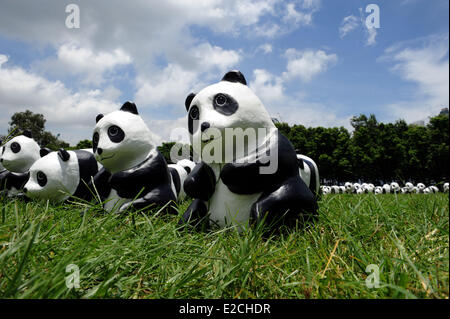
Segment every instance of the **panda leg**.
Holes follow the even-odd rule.
[[[261,222],[264,218],[267,223],[275,225],[280,223],[285,224],[295,223],[295,221],[300,217],[304,217],[306,221],[313,217],[317,216],[318,205],[314,195],[299,176],[294,176],[285,181],[279,188],[269,193],[263,193],[259,199],[252,205],[251,212],[251,219],[257,223]]]
[[[195,199],[189,206],[178,223],[179,226],[183,226],[189,225],[193,226],[196,230],[206,229],[209,224],[209,219],[207,218],[208,214],[208,208],[206,202],[200,199]]]
[[[169,206],[165,209],[170,213],[176,214],[177,212],[175,208],[169,202],[176,202],[175,196],[172,190],[168,185],[164,187],[159,187],[154,189],[148,193],[143,197],[137,199],[131,202],[126,203],[121,206],[118,213],[122,213],[131,208],[138,210],[146,207],[152,205],[159,207],[163,206],[169,203]]]

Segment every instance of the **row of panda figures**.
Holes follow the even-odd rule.
[[[290,142],[278,131],[261,101],[248,87],[245,78],[241,72],[233,70],[226,73],[220,81],[203,89],[197,94],[191,93],[186,97],[185,106],[188,116],[188,129],[192,143],[198,142],[202,151],[210,141],[208,130],[213,128],[223,132],[226,128],[251,129],[265,128],[265,146],[257,145],[256,149],[241,157],[219,163],[194,162],[188,159],[181,160],[174,164],[168,164],[156,148],[152,133],[139,114],[135,103],[127,102],[118,110],[105,115],[100,114],[96,117],[92,140],[93,149],[51,151],[38,145],[28,131],[7,141],[0,149],[0,190],[7,194],[6,198],[13,196],[62,202],[75,198],[100,201],[107,212],[125,212],[131,209],[143,209],[159,206],[169,213],[177,213],[175,204],[188,196],[193,200],[180,218],[179,224],[212,227],[236,226],[240,231],[250,225],[264,220],[272,225],[288,224],[317,216],[317,196],[320,192],[318,167],[311,158],[297,153]],[[269,161],[268,154],[276,154],[277,170],[270,174],[261,174],[260,170]],[[351,190],[359,188],[353,183]],[[250,161],[256,156],[258,161]]]
[[[406,182],[402,188],[397,182],[393,182],[389,184],[385,184],[381,186],[376,186],[371,183],[355,183],[347,182],[342,186],[334,185],[330,186],[322,185],[320,187],[321,193],[325,195],[330,194],[370,194],[372,193],[376,195],[381,194],[428,194],[432,194],[441,192],[448,193],[449,191],[449,183],[445,182],[440,188],[434,185],[427,186],[423,183],[418,183],[415,185],[410,182]]]

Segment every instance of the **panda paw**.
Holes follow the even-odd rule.
[[[206,230],[208,223],[208,217],[207,219],[208,210],[205,202],[200,199],[195,199],[189,206],[178,223],[179,226],[187,226],[187,225],[191,226],[196,230]]]

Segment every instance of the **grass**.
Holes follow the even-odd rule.
[[[5,199],[0,205],[0,298],[449,298],[449,199],[447,194],[423,195],[343,195],[325,195],[321,200],[319,221],[305,229],[293,229],[269,238],[263,236],[261,229],[252,229],[241,235],[229,229],[209,232],[180,231],[177,226],[178,216],[165,216],[155,211],[145,214],[137,212],[124,216],[103,214],[98,206],[78,203],[56,206],[41,202],[26,203],[18,199]],[[78,265],[80,273],[80,289],[66,288],[66,267],[71,264]],[[366,286],[366,266],[376,264],[380,270],[380,287],[371,289]],[[180,213],[190,204],[186,202],[179,206]]]

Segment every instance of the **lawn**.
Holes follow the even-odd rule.
[[[5,298],[449,298],[449,194],[421,195],[351,195],[324,195],[320,201],[319,220],[305,228],[290,229],[269,237],[258,227],[241,234],[231,229],[206,232],[180,230],[177,225],[178,216],[168,216],[156,211],[144,213],[136,212],[125,215],[105,214],[94,204],[76,203],[57,206],[41,202],[26,203],[21,200],[3,199],[0,208],[0,297]],[[366,267],[371,264],[379,269],[379,287],[367,288],[366,279],[374,270],[366,272]],[[69,264],[79,268],[80,288],[67,289],[66,277],[74,273]],[[188,201],[179,206],[180,213],[189,205]]]

